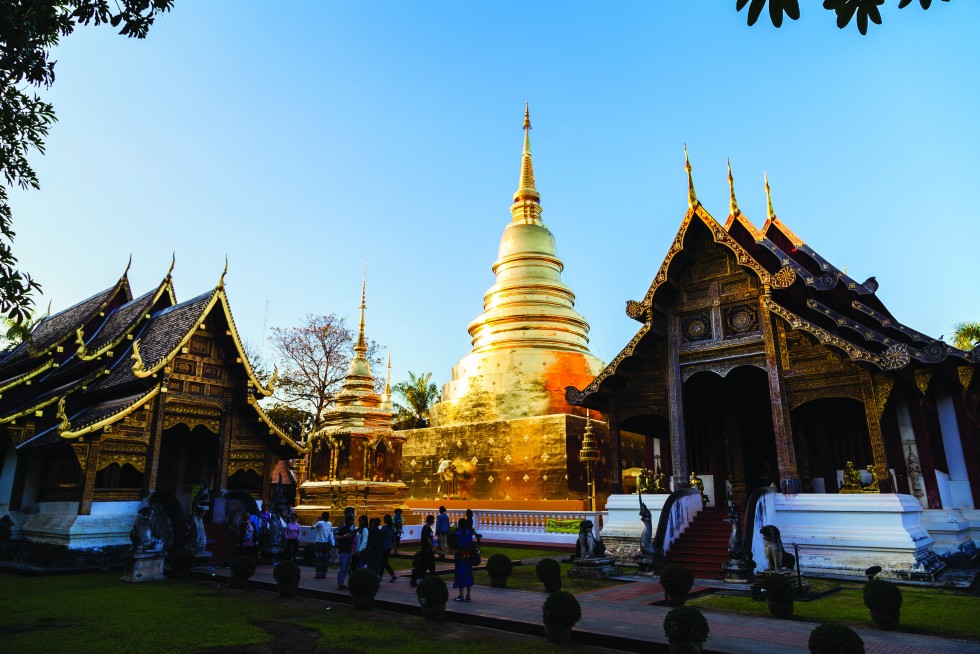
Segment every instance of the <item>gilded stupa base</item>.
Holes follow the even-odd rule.
[[[460,424],[399,432],[406,438],[402,454],[402,477],[409,490],[408,504],[415,500],[439,500],[468,501],[468,508],[477,508],[475,501],[490,500],[496,501],[587,500],[585,469],[576,457],[587,420],[579,416],[559,414],[498,421]],[[605,423],[593,422],[594,433],[603,443],[609,439]],[[609,481],[600,478],[600,488]]]
[[[294,509],[298,516],[301,524],[313,524],[324,511],[330,512],[334,525],[339,525],[338,517],[342,518],[344,509],[349,506],[354,507],[357,515],[365,514],[371,517],[378,517],[392,513],[395,507],[403,505],[409,488],[402,482],[365,481],[350,479],[328,481],[306,481],[299,487],[300,503]]]

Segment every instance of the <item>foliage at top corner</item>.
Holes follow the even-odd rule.
[[[823,9],[835,12],[837,25],[841,29],[845,28],[855,17],[858,30],[862,35],[866,35],[869,21],[881,26],[882,20],[878,7],[885,4],[886,0],[823,0]],[[768,2],[770,20],[777,29],[783,25],[784,14],[792,20],[798,20],[801,14],[799,0],[736,0],[736,11],[741,11],[748,5],[747,25],[754,26]],[[897,0],[898,9],[903,9],[911,4],[914,0]],[[933,0],[917,0],[923,10],[929,9]],[[943,3],[951,0],[942,0]]]
[[[8,200],[8,187],[40,188],[39,179],[26,157],[33,150],[44,153],[45,138],[56,119],[54,108],[29,87],[49,89],[55,79],[55,61],[51,61],[51,52],[63,36],[71,34],[78,25],[109,25],[130,38],[145,38],[157,15],[172,9],[173,0],[90,0],[4,0],[0,5],[0,169],[3,179],[0,189],[0,311],[13,321],[26,321],[33,305],[32,294],[41,287],[28,273],[18,270],[12,246],[15,233],[12,228],[12,213]]]

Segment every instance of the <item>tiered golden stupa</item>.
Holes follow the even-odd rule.
[[[520,182],[511,207],[512,219],[504,230],[493,270],[497,280],[484,295],[484,312],[468,326],[474,348],[453,367],[452,380],[443,387],[441,400],[431,408],[431,427],[401,432],[405,437],[402,477],[411,489],[411,499],[550,500],[584,499],[586,495],[585,472],[576,458],[586,421],[584,412],[565,403],[564,386],[580,382],[587,385],[605,365],[588,351],[588,323],[574,307],[574,295],[561,278],[564,263],[557,257],[555,238],[542,221],[540,197],[535,185],[529,136],[530,120],[526,109]],[[596,435],[605,436],[605,425],[597,424]]]
[[[401,482],[401,461],[404,432],[392,432],[392,411],[390,399],[390,359],[388,381],[383,398],[375,392],[374,381],[366,355],[367,345],[365,334],[366,283],[362,283],[359,331],[348,373],[333,408],[324,414],[322,427],[310,436],[308,479],[299,486],[300,505],[295,508],[304,522],[315,518],[324,510],[338,511],[348,506],[373,513],[389,511],[393,505],[401,504],[406,494],[406,485]]]

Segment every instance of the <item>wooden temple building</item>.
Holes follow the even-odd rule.
[[[304,450],[271,422],[257,402],[272,393],[274,378],[264,385],[251,366],[235,327],[224,284],[224,272],[215,288],[178,304],[169,272],[154,289],[134,299],[126,272],[109,288],[40,322],[26,341],[0,354],[0,450],[4,451],[0,476],[0,513],[12,515],[15,535],[21,539],[21,561],[74,566],[87,559],[98,560],[128,549],[135,513],[150,496],[165,496],[186,515],[193,495],[203,487],[208,488],[220,520],[222,498],[236,496],[248,503],[269,498],[275,471],[287,469],[281,462]]]
[[[872,277],[860,283],[822,257],[774,214],[766,180],[768,216],[760,230],[738,208],[729,167],[730,211],[724,223],[717,220],[698,202],[688,161],[688,210],[644,298],[627,302],[626,313],[641,325],[622,351],[587,386],[566,388],[568,403],[604,412],[609,420],[611,450],[605,458],[613,467],[621,461],[618,433],[626,431],[647,437],[647,466],[666,472],[675,489],[687,487],[692,472],[704,481],[711,507],[724,507],[730,498],[741,511],[754,488],[775,487],[783,496],[809,497],[810,507],[832,494],[856,492],[834,510],[856,512],[861,501],[885,502],[889,493],[908,495],[896,512],[917,511],[938,555],[973,554],[980,537],[980,382],[974,374],[980,361],[980,347],[966,352],[919,332],[896,319],[877,296],[878,282]],[[846,473],[848,461],[863,474],[860,484]]]

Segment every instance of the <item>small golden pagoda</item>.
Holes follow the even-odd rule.
[[[383,397],[376,393],[367,353],[367,343],[365,335],[366,277],[362,285],[358,335],[348,373],[333,408],[324,414],[321,428],[309,437],[309,459],[308,478],[299,488],[301,503],[296,508],[303,521],[314,519],[324,510],[339,511],[351,505],[361,511],[375,513],[387,511],[404,500],[407,488],[400,480],[402,448],[405,439],[402,433],[392,431],[392,412],[390,398],[390,357],[388,383]]]

